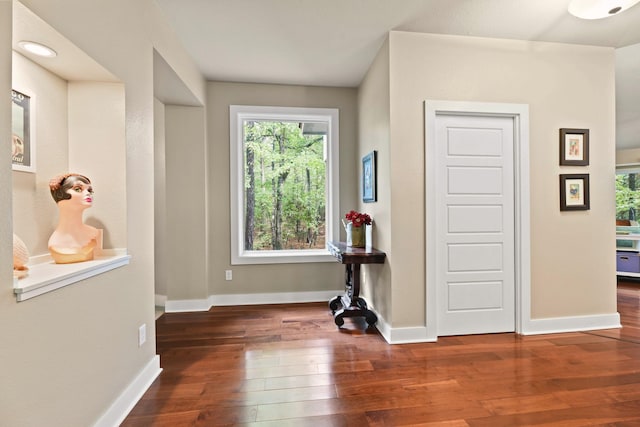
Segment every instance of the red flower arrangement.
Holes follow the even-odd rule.
[[[371,225],[371,218],[368,214],[364,213],[360,213],[354,210],[350,210],[344,217],[349,221],[351,221],[354,227],[360,227],[364,224],[367,225]]]

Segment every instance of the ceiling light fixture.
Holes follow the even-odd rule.
[[[579,18],[592,20],[610,17],[630,8],[639,2],[640,0],[571,0],[568,9],[569,13]]]
[[[35,42],[31,41],[20,41],[17,45],[26,51],[39,56],[46,57],[57,57],[57,52],[47,46],[40,43]]]

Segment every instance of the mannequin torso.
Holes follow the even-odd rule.
[[[62,227],[58,227],[50,237],[48,245],[50,253],[56,263],[69,263],[85,261],[94,259],[96,248],[100,248],[101,236],[101,230],[95,228],[84,224],[81,230],[74,229],[69,232]]]

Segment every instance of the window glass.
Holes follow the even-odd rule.
[[[617,170],[616,177],[616,220],[629,220],[638,221],[638,215],[640,215],[640,169]]]
[[[326,162],[324,156],[328,127],[326,123],[304,123],[264,120],[265,121],[245,120],[243,126],[245,188],[244,218],[245,224],[244,251],[253,250],[321,249],[325,248],[326,190]],[[314,129],[314,132],[305,132],[305,129]]]
[[[230,137],[231,159],[231,204],[232,264],[294,262],[334,261],[326,249],[326,242],[338,236],[339,214],[336,210],[338,205],[338,111],[334,109],[236,106],[230,106],[231,133]]]

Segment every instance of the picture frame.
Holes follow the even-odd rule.
[[[560,165],[575,166],[584,166],[589,165],[589,129],[560,128]]]
[[[23,90],[12,89],[11,93],[12,103],[12,156],[12,170],[34,173],[36,172],[36,164],[35,121],[34,96]]]
[[[362,199],[364,203],[377,202],[377,153],[375,150],[362,157]]]
[[[560,210],[564,211],[590,210],[589,174],[560,174]]]

